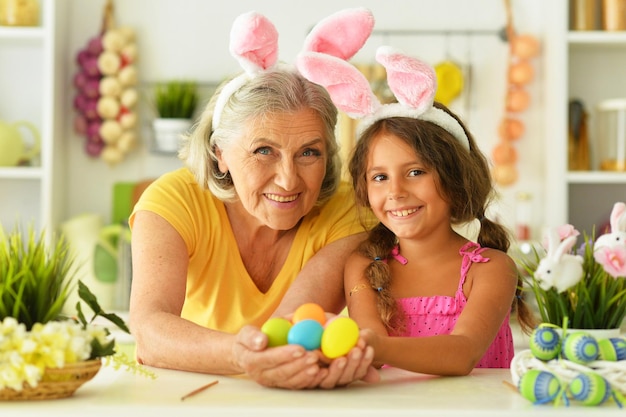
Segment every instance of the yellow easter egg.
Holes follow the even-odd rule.
[[[357,343],[359,335],[359,327],[355,321],[348,317],[338,317],[328,322],[322,335],[321,344],[322,353],[327,357],[333,359],[347,354]]]

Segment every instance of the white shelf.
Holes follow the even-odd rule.
[[[0,26],[0,47],[15,46],[24,46],[31,45],[38,46],[43,44],[45,36],[45,29],[41,27],[14,27]]]
[[[589,171],[571,171],[567,174],[566,179],[567,183],[572,184],[626,184],[626,172]],[[622,196],[624,199],[626,196]]]
[[[613,204],[617,201],[626,201],[626,172],[592,170],[588,171],[568,171],[568,100],[575,98],[581,100],[588,116],[586,126],[590,144],[591,167],[597,169],[598,163],[594,159],[598,149],[594,145],[597,133],[595,106],[601,101],[611,98],[626,97],[626,84],[622,82],[626,60],[626,31],[573,31],[568,28],[569,4],[568,0],[554,0],[549,8],[551,22],[546,41],[550,54],[546,56],[546,69],[547,73],[546,92],[548,129],[554,140],[547,145],[546,153],[553,156],[548,159],[547,202],[546,211],[551,214],[549,226],[567,223],[573,224],[578,230],[590,231],[607,220]]]
[[[12,168],[0,167],[0,180],[25,179],[41,179],[43,175],[43,170],[39,167],[10,167]]]
[[[626,45],[626,31],[613,32],[605,31],[569,31],[567,35],[567,41],[570,46],[601,45],[609,46],[610,45],[618,46],[622,47]]]
[[[40,152],[31,166],[0,167],[0,226],[10,227],[17,221],[40,228],[55,229],[61,220],[64,205],[63,186],[64,117],[67,113],[64,84],[66,72],[65,61],[58,57],[66,56],[65,45],[65,36],[68,0],[39,0],[41,12],[39,27],[0,26],[0,89],[2,96],[0,103],[0,119],[8,123],[27,121],[36,127],[40,138]],[[30,79],[23,78],[24,68],[32,69]],[[27,134],[24,141],[31,139]]]

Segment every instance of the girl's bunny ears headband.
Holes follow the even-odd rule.
[[[244,72],[227,83],[223,88],[215,104],[212,121],[212,129],[216,130],[219,126],[223,110],[230,97],[247,82],[261,73],[270,71],[279,67],[277,63],[278,53],[278,33],[274,25],[264,16],[256,12],[249,12],[239,16],[234,22],[230,34],[230,52],[239,62]],[[374,19],[370,11],[363,8],[342,10],[326,18],[317,25],[325,28],[316,36],[306,38],[304,50],[313,51],[322,55],[329,54],[343,60],[348,60],[361,48],[371,33],[374,23]]]
[[[428,121],[441,127],[454,136],[469,151],[469,141],[464,130],[457,120],[445,111],[433,106],[436,89],[436,76],[432,67],[389,46],[383,46],[377,49],[376,60],[386,68],[388,85],[399,102],[382,105],[371,89],[369,82],[362,73],[347,61],[356,51],[346,54],[342,43],[336,42],[337,48],[319,48],[335,37],[334,25],[326,19],[316,25],[305,40],[305,49],[297,58],[296,65],[301,74],[309,80],[325,87],[337,107],[353,118],[363,119],[358,128],[358,135],[378,120],[391,117],[408,117]],[[363,27],[359,37],[363,41],[356,49],[360,49],[371,34],[372,27]]]

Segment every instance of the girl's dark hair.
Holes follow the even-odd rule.
[[[495,193],[487,159],[478,147],[473,137],[458,117],[442,104],[434,102],[434,106],[449,113],[462,127],[469,143],[469,152],[458,139],[441,127],[428,121],[405,117],[392,117],[378,120],[362,133],[353,151],[349,166],[357,204],[362,207],[369,207],[365,174],[369,149],[374,138],[383,132],[396,136],[412,147],[424,165],[436,173],[439,194],[449,203],[452,225],[459,225],[478,219],[480,223],[480,230],[477,241],[481,246],[507,252],[510,244],[508,231],[501,225],[487,218],[485,212]],[[389,293],[391,276],[386,264],[373,260],[376,258],[386,259],[396,243],[395,235],[380,222],[369,233],[368,239],[361,244],[358,250],[364,256],[372,260],[365,273],[372,287],[379,290],[378,310],[384,323],[389,329],[396,328],[398,322],[396,303]],[[516,296],[512,302],[523,330],[529,330],[534,325],[532,315],[521,296],[523,282],[519,276]]]

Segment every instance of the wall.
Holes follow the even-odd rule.
[[[343,0],[340,7],[368,7],[375,14],[377,35],[373,36],[354,61],[372,62],[374,48],[384,43],[399,47],[433,64],[449,58],[467,66],[471,74],[470,93],[452,103],[451,107],[461,115],[472,131],[484,152],[489,155],[498,138],[497,127],[503,113],[507,46],[496,33],[504,27],[506,20],[503,0],[401,0],[383,2],[374,0]],[[117,0],[115,4],[116,24],[132,26],[138,34],[140,81],[146,85],[155,81],[171,78],[194,78],[206,83],[212,83],[238,70],[235,60],[228,54],[228,38],[232,21],[241,13],[256,10],[268,16],[279,30],[280,59],[291,62],[298,52],[307,32],[317,21],[339,9],[336,1],[320,0],[313,2],[285,2],[281,0],[218,2],[199,0]],[[181,165],[175,157],[151,154],[149,134],[142,137],[142,146],[119,165],[110,167],[100,160],[87,157],[82,148],[83,141],[72,132],[71,94],[68,94],[68,131],[65,139],[69,142],[68,175],[68,217],[87,212],[100,213],[106,220],[110,219],[112,186],[119,181],[134,181],[155,176]],[[515,185],[500,190],[502,196],[495,214],[512,227],[515,213],[515,196],[518,191],[532,192],[535,229],[540,228],[542,222],[544,162],[542,62],[540,58],[535,61],[536,80],[527,88],[532,97],[532,107],[522,115],[528,129],[519,144],[521,178]],[[69,20],[69,46],[67,88],[72,91],[71,79],[75,70],[74,55],[87,41],[101,30],[104,0],[71,0]],[[544,32],[541,0],[513,1],[515,26],[519,33],[530,33],[541,38]],[[463,35],[427,34],[400,36],[381,34],[393,30],[477,30],[491,32],[484,35],[467,36]],[[150,122],[143,119],[142,126]]]

